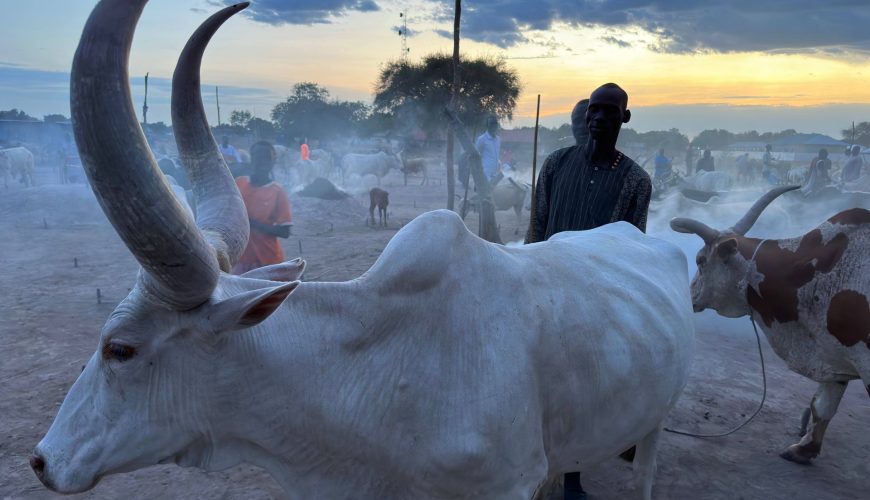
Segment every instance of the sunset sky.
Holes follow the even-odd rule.
[[[519,73],[524,88],[511,126],[532,124],[536,94],[542,94],[542,121],[546,126],[564,124],[574,103],[604,81],[618,82],[629,92],[634,118],[629,126],[641,131],[676,127],[691,136],[706,128],[816,131],[836,136],[853,121],[870,121],[870,4],[869,0],[820,2],[803,0],[655,1],[631,0],[484,0],[463,2],[462,54],[504,57]],[[408,15],[410,59],[437,51],[452,52],[453,1],[337,0],[254,0],[248,10],[222,27],[207,50],[202,81],[210,87],[205,96],[213,101],[213,85],[221,86],[222,119],[226,121],[232,109],[247,109],[264,118],[297,81],[314,81],[326,87],[336,98],[370,101],[379,66],[400,56],[401,40],[396,31],[403,9]],[[82,28],[94,0],[0,0],[0,10],[5,20],[0,49],[0,109],[18,108],[38,117],[50,113],[68,114],[68,70]],[[137,108],[141,108],[141,76],[150,71],[149,121],[169,121],[168,84],[179,51],[200,22],[227,2],[216,0],[151,0],[141,19],[134,42],[130,68]],[[206,104],[213,124],[217,122],[214,106]]]

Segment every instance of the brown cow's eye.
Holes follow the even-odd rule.
[[[116,343],[108,343],[103,347],[102,354],[104,360],[116,360],[122,362],[128,360],[134,356],[136,352],[135,348],[127,345]]]

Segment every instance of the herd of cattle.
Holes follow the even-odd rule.
[[[132,291],[115,309],[100,334],[100,345],[80,374],[29,462],[43,485],[62,494],[88,491],[105,475],[167,462],[217,471],[245,461],[265,468],[293,498],[539,498],[562,474],[589,467],[634,446],[639,498],[650,500],[657,445],[663,424],[687,382],[694,341],[693,312],[710,308],[727,317],[752,316],[790,369],[820,383],[810,403],[811,418],[802,439],[782,452],[785,459],[807,464],[818,455],[824,434],[849,381],[858,380],[870,390],[870,210],[845,209],[803,236],[775,241],[745,236],[768,205],[796,186],[775,188],[761,196],[734,226],[720,231],[694,219],[673,219],[673,230],[698,235],[705,243],[696,258],[698,274],[689,282],[685,255],[678,247],[620,222],[589,231],[561,233],[544,242],[513,248],[475,238],[453,211],[424,213],[397,232],[373,266],[359,279],[338,283],[301,282],[306,263],[298,259],[233,276],[228,273],[246,245],[250,231],[245,209],[206,122],[198,86],[201,56],[215,31],[247,3],[227,7],[206,20],[184,47],[173,80],[173,124],[190,179],[211,181],[197,188],[196,217],[168,199],[173,195],[163,182],[134,115],[127,81],[127,63],[135,26],[147,0],[100,0],[87,22],[71,68],[71,108],[77,144],[94,193],[123,241],[142,267]],[[391,169],[411,170],[399,154],[347,155],[341,161],[342,174],[382,177]],[[497,206],[522,214],[529,187],[509,178],[492,195]],[[377,188],[370,191],[370,217],[386,225],[388,194]],[[720,176],[712,176],[696,190],[716,193],[729,189]],[[311,167],[318,177],[333,166],[312,151]],[[4,171],[19,176],[22,168],[4,153]]]

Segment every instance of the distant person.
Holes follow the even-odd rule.
[[[780,179],[776,172],[776,168],[778,164],[777,160],[773,157],[772,150],[772,145],[766,143],[765,152],[762,158],[762,175],[768,183],[774,185],[780,183]]]
[[[660,147],[654,160],[655,169],[654,172],[654,179],[659,180],[668,177],[672,171],[672,163],[670,159],[665,156],[665,150]]]
[[[714,160],[711,154],[711,150],[705,150],[702,157],[698,161],[696,165],[695,172],[696,174],[703,171],[713,172],[715,169],[714,164]]]
[[[486,131],[477,138],[475,145],[477,151],[481,158],[481,163],[484,174],[490,182],[500,173],[500,166],[499,161],[500,157],[501,139],[498,134],[499,126],[496,116],[489,116],[486,121]]]
[[[853,145],[849,156],[842,170],[841,177],[841,182],[853,182],[859,179],[862,173],[863,165],[863,161],[860,155],[860,145]]]
[[[750,180],[752,176],[751,168],[749,160],[749,153],[741,153],[736,160],[735,165],[736,169],[736,173],[738,181],[746,182]]]
[[[587,144],[589,137],[589,131],[586,122],[586,115],[589,104],[589,99],[581,99],[574,107],[571,114],[571,124],[572,134],[575,140],[575,145],[584,146]]]
[[[219,149],[224,158],[227,163],[242,163],[241,157],[235,147],[229,143],[229,136],[223,136]]]
[[[692,175],[693,171],[695,155],[695,150],[690,144],[687,148],[685,156],[685,163],[686,175],[688,176]]]
[[[819,150],[817,157],[812,160],[807,177],[807,180],[803,189],[804,193],[811,194],[830,184],[831,182],[830,172],[832,165],[828,155],[828,151],[824,148]]]
[[[536,183],[534,212],[525,240],[526,244],[543,241],[560,232],[592,229],[615,221],[626,221],[645,232],[652,187],[650,177],[642,167],[616,149],[616,144],[622,124],[630,121],[631,113],[627,106],[628,94],[616,84],[608,83],[596,89],[588,100],[579,101],[572,112],[572,132],[577,142],[575,146],[560,149],[550,154],[545,161]],[[571,472],[564,475],[564,500],[581,500],[586,498],[578,472]],[[633,449],[624,453],[625,458],[633,454]]]
[[[310,151],[309,147],[307,143],[307,138],[302,141],[300,148],[300,160],[305,161],[310,161]]]
[[[278,238],[289,238],[292,221],[291,209],[287,192],[278,184],[272,181],[272,172],[275,156],[274,149],[270,143],[263,141],[253,144],[250,150],[252,175],[237,178],[236,182],[245,204],[250,222],[250,235],[248,244],[238,262],[233,268],[233,274],[242,274],[250,270],[264,266],[279,263],[285,260],[284,254]]]

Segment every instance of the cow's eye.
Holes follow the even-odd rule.
[[[104,345],[102,352],[103,359],[108,360],[114,360],[122,362],[131,359],[136,353],[135,348],[124,344],[110,342]]]
[[[696,260],[697,266],[699,266],[700,267],[705,265],[706,263],[706,257],[704,256],[699,256]]]

